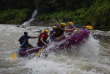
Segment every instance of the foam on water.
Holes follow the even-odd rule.
[[[31,30],[31,31],[26,29],[28,28],[23,28],[17,27],[14,25],[0,25],[0,51],[1,49],[0,56],[0,74],[36,74],[110,74],[110,65],[109,48],[109,44],[108,44],[104,46],[106,47],[100,45],[99,40],[94,39],[90,34],[90,37],[86,40],[85,41],[87,42],[80,44],[82,45],[77,46],[73,46],[73,47],[69,52],[63,51],[57,53],[53,52],[50,52],[47,50],[55,46],[54,45],[54,44],[50,46],[42,52],[39,58],[33,57],[35,58],[22,58],[16,57],[16,59],[15,60],[10,62],[9,60],[14,53],[16,52],[19,47],[19,45],[18,38],[22,35],[24,31],[28,31],[30,36],[36,36],[40,34],[32,31],[38,30],[42,30],[46,27],[36,27],[36,28]],[[36,43],[37,39],[33,39],[29,41],[32,45],[36,45]],[[48,56],[46,57],[44,56],[47,52]],[[108,48],[106,48],[107,45]],[[104,51],[101,51],[102,50]]]
[[[97,60],[97,56],[99,55],[99,48],[100,50],[99,40],[94,39],[91,35],[91,33],[89,37],[87,41],[86,39],[86,42],[81,46],[80,47],[79,55],[82,57],[83,57],[91,61],[93,61]]]
[[[91,64],[97,61],[96,57],[98,56],[99,46],[99,41],[92,38],[94,37],[90,36],[88,40],[82,45],[80,47],[79,49],[78,47],[79,51],[78,50],[77,55],[74,55],[69,54],[64,52],[60,53],[56,54],[58,53],[52,53],[54,52],[49,53],[48,57],[45,58],[45,56],[44,58],[42,54],[41,57],[36,59],[36,58],[30,60],[24,61],[26,62],[25,65],[26,68],[30,68],[32,70],[29,70],[33,73],[31,74],[37,74],[35,73],[42,74],[74,74],[72,73],[77,74],[101,74],[99,73],[94,69],[96,68],[92,68]],[[50,46],[48,47],[50,48],[54,46],[54,45]],[[73,54],[74,54],[74,51],[72,51]],[[72,49],[74,50],[74,48]]]

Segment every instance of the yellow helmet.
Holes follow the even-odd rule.
[[[74,22],[69,22],[69,25],[72,25],[73,23]]]
[[[56,26],[51,27],[54,28],[56,28]]]
[[[66,24],[65,23],[61,23],[61,26],[65,26]]]
[[[48,30],[44,30],[44,33],[48,33],[49,31]]]

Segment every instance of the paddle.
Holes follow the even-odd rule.
[[[41,52],[45,46],[45,45],[37,52],[36,57],[38,57]],[[52,34],[52,36],[45,42],[48,43],[51,38],[52,38],[54,34]]]
[[[93,27],[89,25],[85,26],[83,27],[85,27],[91,30],[93,29]],[[84,26],[83,25],[79,25],[75,24],[73,25],[79,27],[77,26],[82,27]]]
[[[93,27],[89,25],[85,26],[83,26],[91,30],[93,29]]]
[[[21,45],[17,51],[12,57],[12,59],[15,59],[16,58],[16,54],[19,52],[20,48],[24,45],[25,41],[21,44]]]

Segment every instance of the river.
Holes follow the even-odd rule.
[[[33,57],[35,58],[24,58],[16,57],[16,59],[12,60],[10,60],[13,54],[17,51],[20,46],[18,40],[21,35],[23,35],[23,32],[26,31],[28,32],[30,36],[38,36],[40,33],[37,31],[45,29],[51,29],[48,27],[32,26],[31,28],[29,27],[24,28],[18,27],[15,25],[0,24],[0,74],[110,74],[110,41],[106,40],[102,40],[96,39],[93,38],[92,33],[89,37],[88,40],[77,48],[73,47],[74,48],[70,49],[71,51],[72,52],[61,51],[63,52],[56,53],[50,52],[52,53],[48,53],[48,57],[44,57],[42,53],[39,58]],[[29,42],[34,46],[36,46],[37,40],[38,39],[30,39]],[[50,47],[51,49],[51,46]]]

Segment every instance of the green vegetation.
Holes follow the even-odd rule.
[[[32,13],[32,12],[35,8],[34,3],[33,5],[34,0],[29,1],[31,0],[0,0],[0,23],[6,23],[11,24],[11,23],[15,24],[19,24],[22,23],[28,19]]]
[[[30,0],[32,1],[28,0],[11,0],[7,1],[1,0],[0,7],[0,23],[22,23],[28,19],[31,15],[33,10],[37,7],[39,13],[36,20],[37,22],[38,20],[42,22],[48,21],[51,22],[67,22],[72,21],[77,24],[82,25],[88,25],[88,24],[93,26],[95,28],[93,29],[106,30],[110,30],[110,20],[109,22],[110,16],[110,0]]]
[[[78,9],[74,10],[67,10],[69,9],[59,11],[57,12],[53,12],[45,14],[43,13],[38,15],[37,18],[38,20],[45,21],[52,20],[50,21],[64,22],[73,21],[75,23],[82,25],[88,25],[88,24],[93,26],[95,28],[93,29],[106,30],[110,30],[110,20],[109,22],[110,16],[109,17],[110,9],[110,1],[108,0],[102,0],[104,1],[100,0],[96,0],[90,7],[86,7],[86,9],[84,5],[81,9],[80,6]]]
[[[90,18],[90,22],[92,22],[95,28],[101,30],[110,30],[110,23],[109,18],[110,20],[110,14],[109,16],[110,12],[110,1],[109,0],[105,0],[103,1],[97,0],[94,4],[89,10],[88,13],[90,13],[90,17],[88,18]]]
[[[15,23],[16,24],[17,23],[21,23],[26,19],[28,15],[26,14],[29,14],[29,10],[27,9],[15,9],[11,10],[13,9],[7,9],[9,10],[1,11],[0,14],[0,23],[6,23],[10,24],[11,23]]]

